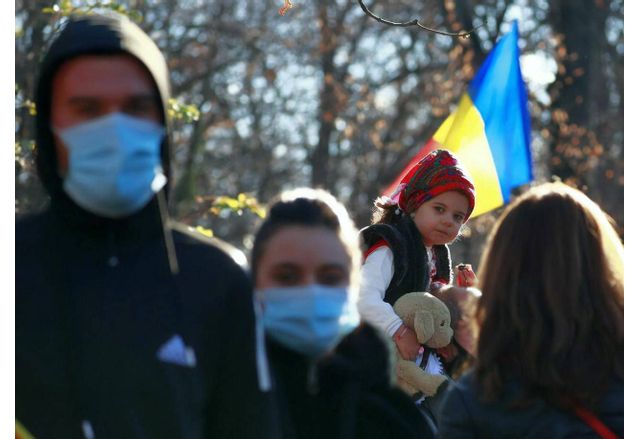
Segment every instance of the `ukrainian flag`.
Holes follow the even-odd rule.
[[[429,152],[441,148],[451,151],[471,175],[476,189],[476,204],[472,217],[485,213],[509,202],[511,190],[533,179],[532,164],[530,149],[530,119],[527,106],[527,95],[519,63],[518,34],[517,22],[513,22],[511,31],[501,38],[488,56],[470,84],[467,91],[462,97],[456,111],[450,115],[397,178],[384,192],[387,196],[393,192],[406,172]]]

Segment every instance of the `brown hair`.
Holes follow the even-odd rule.
[[[374,202],[371,222],[374,224],[397,224],[405,214],[397,203],[391,203],[390,199],[383,197],[378,197]]]
[[[571,407],[580,404],[590,408],[601,398],[614,376],[623,377],[623,326],[624,292],[622,245],[606,214],[584,194],[561,183],[548,183],[532,189],[515,200],[502,214],[491,233],[480,263],[479,288],[482,292],[476,315],[477,322],[480,326],[476,374],[481,391],[488,400],[497,399],[509,378],[515,378],[523,384],[523,395],[515,404],[522,404],[536,397],[542,397],[561,407]]]
[[[321,189],[298,188],[280,193],[270,204],[266,219],[260,226],[255,234],[251,256],[251,265],[254,275],[263,254],[267,243],[274,234],[282,228],[290,226],[322,227],[334,231],[342,243],[351,261],[351,274],[350,279],[351,291],[356,291],[359,279],[361,260],[361,250],[358,232],[344,205],[328,192]]]

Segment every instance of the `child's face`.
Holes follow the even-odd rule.
[[[428,246],[446,244],[452,242],[457,237],[466,215],[468,211],[469,205],[467,198],[459,192],[455,191],[449,191],[441,194],[424,203],[414,212],[413,219],[423,239],[424,244]]]

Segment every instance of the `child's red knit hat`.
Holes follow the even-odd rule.
[[[456,190],[465,195],[469,203],[469,208],[464,221],[468,219],[475,207],[475,188],[469,175],[461,166],[456,158],[448,151],[439,149],[430,153],[417,163],[403,178],[399,186],[399,207],[408,214],[414,212],[425,202],[447,191]]]

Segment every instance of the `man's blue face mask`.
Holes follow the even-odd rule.
[[[348,300],[348,293],[346,287],[329,287],[321,285],[314,284],[300,287],[277,287],[256,291],[256,298],[262,306],[262,316],[257,316],[262,322],[268,335],[281,344],[293,350],[310,357],[316,357],[332,349],[343,337],[354,329],[359,323],[359,316],[355,303]]]
[[[120,113],[113,113],[64,129],[55,131],[63,141],[68,151],[69,160],[67,173],[64,179],[63,187],[68,196],[81,207],[95,214],[110,218],[122,218],[143,208],[167,182],[161,166],[160,147],[165,132],[164,127],[155,122],[130,116]]]

